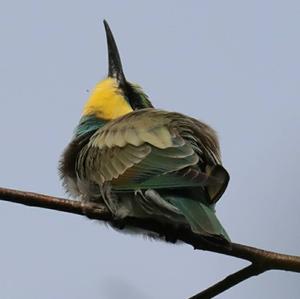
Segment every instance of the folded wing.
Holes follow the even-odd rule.
[[[106,125],[94,133],[89,142],[81,151],[78,159],[76,168],[78,176],[100,185],[109,182],[115,191],[126,191],[152,188],[156,189],[190,187],[205,187],[212,203],[216,202],[225,190],[229,179],[228,173],[221,165],[218,142],[214,131],[204,124],[196,120],[178,113],[171,113],[154,109],[142,109],[126,115]]]

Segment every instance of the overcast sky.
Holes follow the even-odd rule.
[[[65,196],[57,173],[57,162],[62,151],[69,141],[90,89],[107,74],[107,59],[106,42],[102,20],[107,19],[117,40],[127,78],[142,85],[156,107],[187,114],[207,122],[218,131],[222,147],[223,161],[231,176],[229,187],[217,206],[217,213],[233,241],[277,251],[300,255],[300,197],[300,157],[299,53],[300,1],[230,1],[47,1],[1,1],[0,5],[0,99],[1,103],[0,132],[1,136],[0,163],[0,186],[60,196]],[[0,202],[0,299],[39,299],[68,298],[77,299],[162,298],[185,299],[245,265],[244,261],[207,252],[195,251],[188,245],[172,245],[118,233],[103,225],[79,216]],[[300,291],[300,276],[294,273],[273,271],[251,279],[218,296],[226,299],[245,298],[298,298]]]

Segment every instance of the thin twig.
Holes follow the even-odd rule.
[[[203,291],[195,295],[188,299],[207,299],[212,298],[222,293],[232,287],[249,278],[262,273],[265,271],[254,264],[252,264],[228,276],[224,279]]]
[[[122,225],[131,226],[151,231],[162,237],[165,236],[168,241],[168,236],[172,236],[173,240],[180,240],[191,245],[196,249],[206,250],[250,261],[251,265],[233,274],[206,290],[192,297],[193,299],[206,298],[211,298],[250,277],[259,274],[268,270],[283,270],[295,272],[300,272],[300,257],[268,251],[257,248],[231,242],[231,246],[221,245],[221,246],[211,242],[194,233],[187,227],[176,228],[170,224],[163,223],[150,219],[143,219],[128,217]],[[88,203],[45,195],[31,192],[27,192],[4,188],[0,188],[0,200],[8,201],[36,207],[45,208],[86,216],[92,219],[114,222],[113,217],[104,204],[95,206],[95,204]]]

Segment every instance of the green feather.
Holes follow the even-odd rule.
[[[78,125],[75,129],[74,133],[75,137],[76,137],[82,136],[90,132],[95,131],[105,125],[106,121],[100,119],[93,115],[89,115],[85,116],[82,116]]]
[[[214,205],[209,206],[205,205],[199,201],[194,200],[187,198],[176,196],[169,196],[164,198],[170,203],[179,209],[186,219],[195,233],[208,236],[219,235],[223,236],[230,243],[230,238],[221,224],[217,218],[215,214]]]

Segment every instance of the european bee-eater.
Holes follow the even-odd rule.
[[[152,219],[164,224],[174,225],[175,229],[181,226],[189,227],[194,233],[208,239],[229,241],[229,237],[215,215],[215,205],[227,187],[229,176],[221,164],[219,144],[215,131],[206,124],[183,114],[155,109],[142,89],[137,85],[129,82],[125,77],[117,47],[111,31],[106,21],[104,21],[107,40],[109,68],[107,77],[96,85],[84,107],[81,119],[75,130],[73,138],[63,154],[60,164],[60,172],[64,186],[68,193],[84,201],[104,203],[111,212],[114,219],[121,220],[129,216],[145,219]]]

